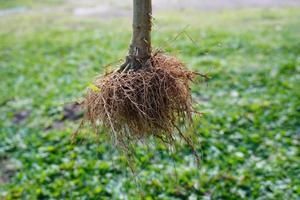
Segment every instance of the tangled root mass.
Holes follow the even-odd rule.
[[[192,104],[190,85],[196,73],[187,70],[179,60],[173,57],[167,56],[161,53],[154,53],[142,68],[125,72],[113,72],[97,78],[94,84],[100,90],[90,89],[83,104],[86,110],[85,121],[90,121],[93,127],[103,126],[109,128],[112,134],[112,138],[118,143],[123,144],[127,141],[139,140],[143,140],[151,136],[156,137],[167,143],[173,143],[177,132],[191,147],[191,140],[180,132],[180,127],[190,122],[194,111]]]

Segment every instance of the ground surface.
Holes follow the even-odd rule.
[[[33,1],[29,0],[0,1],[1,12],[0,25],[0,67],[1,73],[0,92],[0,199],[142,199],[197,199],[298,199],[300,194],[300,159],[300,122],[300,74],[300,9],[295,6],[291,7],[232,9],[202,13],[197,10],[166,11],[157,9],[154,23],[153,46],[165,48],[166,52],[177,56],[185,62],[189,68],[204,73],[208,73],[213,78],[207,83],[195,83],[192,88],[194,98],[198,101],[197,109],[205,114],[202,118],[195,118],[195,128],[186,132],[193,135],[198,149],[202,156],[202,163],[199,170],[196,166],[192,153],[186,145],[178,144],[176,152],[172,153],[164,146],[153,141],[148,147],[138,147],[136,153],[136,181],[128,168],[125,158],[116,151],[102,135],[96,144],[92,133],[85,140],[78,140],[74,145],[70,141],[70,134],[76,129],[81,113],[72,102],[81,98],[94,76],[118,65],[118,60],[126,55],[127,47],[130,40],[130,18],[110,16],[109,21],[101,14],[95,18],[94,14],[82,15],[75,14],[76,8],[91,7],[95,4],[84,5],[80,2],[74,3],[62,3],[58,0]],[[115,1],[110,1],[110,5],[117,4],[125,9],[124,16],[129,9]],[[82,134],[91,132],[86,128]]]
[[[132,8],[131,0],[47,0],[43,1],[39,0],[16,0],[10,1],[4,0],[0,0],[2,7],[7,9],[0,10],[0,16],[21,13],[35,12],[44,13],[62,13],[72,14],[78,16],[98,18],[105,20],[118,17],[131,16],[131,6]],[[262,8],[294,6],[299,7],[300,5],[300,0],[245,0],[241,1],[237,0],[217,0],[213,1],[209,0],[183,0],[185,1],[177,0],[153,0],[153,5],[154,13],[158,12],[174,10],[195,10],[200,12],[231,9],[256,8]],[[48,4],[52,5],[50,8]]]

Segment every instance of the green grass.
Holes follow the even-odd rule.
[[[198,102],[197,109],[204,113],[204,117],[196,119],[195,130],[191,130],[198,142],[197,149],[202,154],[201,168],[197,168],[191,151],[186,145],[178,143],[176,153],[171,153],[161,144],[137,148],[136,171],[139,175],[136,183],[123,157],[102,136],[97,144],[90,138],[76,144],[71,144],[70,135],[77,126],[77,122],[65,121],[62,127],[57,129],[45,130],[48,126],[63,118],[62,112],[64,104],[81,98],[87,86],[97,74],[104,71],[104,66],[110,63],[117,65],[119,59],[125,57],[130,37],[130,19],[116,19],[110,22],[104,22],[88,18],[79,19],[59,14],[54,15],[33,13],[26,15],[5,16],[0,18],[0,68],[1,72],[0,97],[0,175],[2,181],[8,172],[12,176],[0,185],[0,194],[7,199],[141,199],[141,192],[146,199],[205,199],[298,199],[300,194],[300,152],[299,148],[300,130],[300,20],[300,9],[285,9],[227,11],[220,13],[215,12],[198,14],[193,12],[158,14],[154,23],[153,44],[182,59],[188,67],[203,73],[209,73],[212,78],[207,84],[193,84],[193,95]],[[29,116],[19,124],[13,123],[14,116],[22,111],[30,111]],[[173,40],[183,29],[194,41],[184,34],[179,35],[177,40]]]
[[[45,6],[53,5],[64,2],[62,1],[64,0],[0,0],[0,9],[21,8],[19,7],[22,7],[29,8]]]

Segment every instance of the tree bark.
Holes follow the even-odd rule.
[[[151,25],[152,13],[152,0],[133,0],[133,31],[131,43],[129,50],[129,53],[124,64],[120,68],[121,71],[126,71],[129,69],[138,69],[144,65],[146,61],[150,58],[152,49],[151,48],[151,29],[152,23]]]

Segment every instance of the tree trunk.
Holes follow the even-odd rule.
[[[150,57],[151,53],[151,21],[152,9],[151,0],[133,0],[133,31],[132,40],[130,48],[129,55],[134,56],[141,59],[147,59]]]
[[[129,50],[129,53],[124,64],[120,67],[120,71],[126,71],[130,69],[138,69],[144,65],[146,61],[150,58],[151,54],[151,29],[152,23],[151,25],[152,13],[152,0],[133,0],[133,33],[131,43]]]

